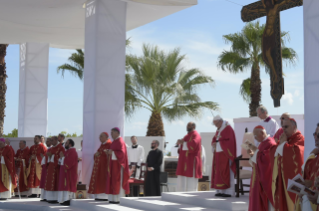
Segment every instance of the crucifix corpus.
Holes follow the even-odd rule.
[[[267,20],[265,30],[263,34],[262,43],[262,51],[263,59],[269,69],[271,79],[271,95],[274,101],[274,107],[280,107],[280,100],[284,92],[284,81],[282,75],[282,60],[281,37],[280,16],[280,12],[291,8],[303,5],[303,0],[260,0],[260,1],[244,6],[241,12],[241,17],[244,22],[249,22],[254,20],[258,18],[266,16]]]

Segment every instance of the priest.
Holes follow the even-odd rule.
[[[282,127],[284,119],[285,120],[289,120],[291,118],[290,114],[286,112],[287,113],[283,113],[280,118],[281,126],[277,131],[275,135],[274,136],[275,141],[278,142],[280,138],[280,137],[283,133],[284,132]]]
[[[19,173],[18,177],[19,187],[15,188],[14,193],[15,191],[15,195],[18,195],[20,190],[20,195],[23,197],[25,197],[29,195],[29,190],[27,182],[26,169],[27,165],[28,167],[29,157],[29,147],[26,146],[26,141],[22,140],[19,143],[19,148],[16,153],[14,158],[16,163],[16,168],[18,168],[20,170],[16,172]]]
[[[177,191],[181,192],[190,191],[198,191],[198,179],[202,178],[202,170],[201,147],[201,138],[199,134],[196,130],[196,124],[193,122],[189,122],[186,129],[188,133],[184,138],[178,140],[176,144],[179,144],[179,155],[176,173],[177,177]]]
[[[106,180],[109,169],[109,161],[107,160],[107,156],[104,150],[109,150],[112,142],[109,138],[109,134],[105,132],[102,132],[99,137],[101,144],[98,150],[97,151],[94,155],[94,164],[91,177],[88,193],[93,195],[94,199],[98,201],[108,201],[108,196],[106,193],[106,186],[107,188]]]
[[[52,142],[52,146],[47,154],[47,159],[46,164],[47,168],[47,172],[44,190],[46,191],[45,194],[46,195],[44,199],[46,199],[48,203],[52,203],[53,204],[58,203],[58,194],[59,180],[60,168],[59,161],[61,154],[61,152],[65,154],[65,150],[62,144],[58,142],[58,137],[56,136],[51,137]]]
[[[42,169],[41,176],[40,186],[39,186],[41,190],[41,200],[39,201],[46,201],[46,196],[45,185],[47,173],[47,164],[48,158],[47,154],[43,155],[42,153],[41,155],[42,159],[41,164]],[[47,138],[46,144],[47,148],[47,152],[50,152],[50,149],[52,145],[52,141],[51,138]]]
[[[42,167],[41,168],[41,164],[42,158],[40,154],[45,155],[47,150],[45,146],[41,143],[41,136],[37,135],[34,138],[34,145],[31,146],[29,153],[29,164],[27,170],[27,177],[28,177],[27,181],[30,195],[29,197],[33,197],[33,198],[37,197],[38,194],[41,194],[41,191],[39,187],[40,183]]]
[[[272,183],[270,179],[272,176],[270,161],[270,156],[269,154],[271,147],[276,145],[275,140],[267,134],[265,128],[260,125],[254,128],[253,133],[255,138],[259,143],[258,148],[250,143],[248,153],[251,155],[250,162],[252,164],[253,168],[250,185],[249,204],[249,211],[269,211],[274,210],[273,205],[273,200],[272,191],[271,187]]]
[[[4,138],[0,138],[0,157],[1,161],[0,176],[1,174],[0,183],[0,200],[6,200],[7,198],[11,198],[11,193],[12,187],[16,187],[16,182],[13,167],[14,169],[14,165],[12,161],[13,159],[14,161],[14,155],[10,149],[10,148],[7,144],[6,146],[5,140]]]
[[[107,182],[107,194],[109,194],[109,203],[116,204],[120,204],[120,197],[124,197],[125,195],[130,193],[129,185],[128,181],[130,176],[128,164],[127,148],[125,143],[122,137],[120,137],[120,130],[117,126],[111,130],[111,134],[113,141],[109,149],[104,151],[108,156],[108,163],[110,163],[110,171],[108,171]]]
[[[287,191],[288,179],[293,179],[296,175],[301,173],[301,168],[303,164],[304,150],[304,136],[297,129],[297,122],[293,119],[283,120],[283,126],[282,126],[284,133],[280,137],[279,143],[271,148],[270,152],[270,156],[273,174],[272,175],[272,192],[274,203],[274,207],[276,211],[287,211],[294,210],[294,207],[296,196],[294,193]]]
[[[159,141],[155,140],[153,140],[151,145],[151,149],[152,149],[149,153],[147,157],[146,163],[147,165],[147,173],[145,183],[144,182],[145,188],[145,196],[159,196],[161,195],[160,186],[160,179],[161,167],[163,160],[163,155],[162,150],[158,149],[159,145]]]
[[[74,142],[72,139],[68,139],[65,144],[65,148],[66,150],[64,154],[61,150],[60,155],[60,160],[61,164],[60,168],[59,183],[58,202],[62,205],[65,206],[69,206],[70,204],[70,200],[75,198],[75,194],[77,190],[77,174],[78,156],[75,148],[74,147]]]
[[[211,188],[218,190],[215,196],[226,197],[230,197],[235,195],[234,182],[234,176],[236,172],[236,166],[235,162],[236,154],[236,139],[235,134],[233,129],[228,122],[223,120],[220,116],[216,116],[213,120],[213,124],[218,128],[213,138],[212,143],[212,148],[214,153],[213,158],[212,176],[211,183]]]

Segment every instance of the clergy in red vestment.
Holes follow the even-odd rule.
[[[46,191],[44,189],[46,180],[47,172],[47,162],[48,158],[47,154],[41,156],[42,158],[41,164],[42,170],[41,175],[40,186],[39,186],[41,190],[41,197],[40,195],[41,200],[39,201],[46,201]],[[52,141],[51,138],[47,138],[46,144],[47,148],[47,152],[49,152],[52,145]]]
[[[59,160],[61,155],[60,152],[64,153],[65,149],[61,143],[58,143],[58,137],[56,136],[51,137],[52,142],[52,146],[47,154],[48,158],[46,162],[47,168],[47,172],[45,185],[44,190],[46,191],[45,194],[45,199],[50,203],[54,204],[55,203],[59,203],[57,202],[58,198],[58,193],[59,181],[60,169]]]
[[[274,136],[275,141],[278,142],[279,142],[280,137],[283,133],[284,132],[282,127],[284,119],[285,120],[289,120],[291,117],[289,113],[287,112],[286,112],[282,114],[280,118],[281,126],[277,131],[275,135]]]
[[[104,201],[108,201],[108,196],[106,193],[106,186],[107,188],[106,181],[107,175],[109,168],[109,163],[107,159],[107,156],[104,150],[110,149],[111,143],[112,143],[109,137],[108,133],[104,132],[102,133],[101,133],[99,138],[101,143],[101,145],[97,151],[94,155],[94,164],[91,177],[90,182],[88,193],[94,195],[92,196],[96,199],[94,200]]]
[[[195,191],[199,190],[198,189],[198,179],[202,178],[202,170],[201,147],[201,138],[199,134],[196,130],[196,126],[194,122],[189,122],[186,127],[188,134],[183,138],[178,140],[177,144],[179,145],[179,150],[178,148],[179,155],[176,173],[177,177],[177,192]]]
[[[27,181],[29,189],[31,195],[28,197],[37,197],[37,194],[41,194],[41,191],[39,187],[40,183],[42,167],[41,168],[41,163],[42,159],[41,154],[44,155],[46,154],[46,148],[41,142],[41,136],[37,135],[34,138],[34,145],[30,147],[29,156],[29,164],[27,170],[27,177],[28,177]]]
[[[130,176],[129,171],[127,149],[126,145],[122,137],[120,137],[120,129],[117,127],[111,130],[111,134],[113,141],[109,149],[104,151],[108,156],[108,160],[109,166],[107,178],[107,194],[109,194],[109,203],[116,204],[120,203],[120,197],[124,197],[125,195],[130,193],[129,185],[128,181]]]
[[[289,211],[294,210],[294,206],[296,198],[296,193],[288,192],[287,189],[288,179],[294,178],[297,174],[301,174],[301,166],[303,165],[304,149],[304,136],[297,129],[297,123],[293,118],[288,120],[284,120],[282,126],[284,133],[280,136],[280,140],[278,144],[272,147],[270,151],[270,156],[272,168],[273,175],[272,176],[272,192],[274,203],[274,207],[276,211]]]
[[[236,139],[234,131],[227,121],[225,121],[219,116],[215,116],[213,122],[213,124],[218,128],[212,141],[212,146],[214,154],[213,157],[213,164],[212,171],[211,188],[218,190],[215,196],[225,197],[229,197],[234,196],[235,192],[234,187],[235,186],[234,181],[234,176],[236,172],[236,166],[235,162],[236,154]]]
[[[19,188],[20,194],[20,195],[25,197],[29,195],[29,190],[27,182],[26,170],[26,166],[28,166],[29,158],[29,147],[26,146],[26,141],[22,140],[19,143],[19,148],[21,149],[18,149],[16,154],[15,155],[16,168],[20,169],[19,170],[19,174],[18,177],[19,187],[16,188],[15,187],[14,193],[15,191],[15,195],[18,195],[18,188]]]
[[[272,178],[272,174],[270,162],[270,151],[271,147],[277,145],[274,139],[268,135],[264,127],[262,126],[256,126],[253,132],[255,138],[259,143],[258,148],[250,143],[249,147],[251,148],[247,152],[251,155],[250,162],[252,164],[253,168],[250,185],[249,204],[249,211],[269,211],[274,210],[273,206],[272,185],[272,181],[268,178]]]
[[[66,149],[65,153],[61,152],[60,153],[60,157],[61,162],[59,180],[59,186],[58,201],[61,205],[68,206],[70,205],[70,200],[75,198],[75,194],[77,190],[77,177],[78,157],[77,152],[73,145],[75,145],[73,140],[72,139],[68,139],[65,144],[65,149]]]
[[[12,146],[11,145],[10,141],[7,137],[5,140],[6,145],[10,147],[9,148],[11,151],[13,155],[12,159],[13,167],[13,174],[16,175],[16,169],[14,155],[15,157],[15,152]],[[13,192],[11,193],[14,193],[14,189],[10,190]]]
[[[0,176],[1,174],[0,181],[0,200],[6,200],[7,198],[11,198],[11,194],[12,188],[16,188],[16,182],[13,168],[14,168],[13,159],[14,161],[14,154],[12,154],[12,151],[9,146],[5,144],[5,140],[4,138],[0,138],[0,157],[1,161]]]

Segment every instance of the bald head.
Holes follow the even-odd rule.
[[[284,113],[283,113],[280,118],[281,124],[281,126],[283,126],[283,122],[284,120],[288,120],[292,117],[291,116],[288,112]]]
[[[255,128],[253,131],[254,136],[257,141],[260,142],[261,142],[266,139],[267,135],[266,130],[261,128]]]
[[[290,119],[286,120],[283,120],[283,124],[282,127],[284,131],[284,132],[288,138],[292,136],[293,134],[297,132],[297,123],[294,121],[296,120]]]
[[[193,122],[189,122],[187,125],[187,131],[190,132],[194,131],[196,128],[196,124]]]

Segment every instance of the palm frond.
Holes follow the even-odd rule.
[[[251,80],[252,79],[248,78],[244,80],[243,81],[240,87],[240,94],[243,98],[244,101],[248,103],[252,102],[251,101],[251,95],[250,84]]]
[[[218,58],[218,66],[224,71],[228,70],[229,72],[234,73],[242,72],[251,64],[250,59],[251,58],[245,58],[240,55],[236,52],[230,51],[223,51],[221,55]]]

